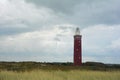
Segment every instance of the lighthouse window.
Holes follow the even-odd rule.
[[[78,49],[75,50],[78,51]]]

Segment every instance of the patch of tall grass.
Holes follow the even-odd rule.
[[[50,70],[47,71],[45,70],[35,70],[31,71],[20,72],[6,71],[1,71],[0,74],[0,80],[120,80],[120,71],[106,71],[108,72],[102,71],[95,71],[79,70],[73,70],[67,71],[55,70],[51,71],[53,70],[48,71]]]

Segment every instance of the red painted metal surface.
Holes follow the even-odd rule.
[[[82,64],[82,41],[81,40],[82,36],[80,35],[75,35],[74,38],[74,65],[77,66],[83,65]]]

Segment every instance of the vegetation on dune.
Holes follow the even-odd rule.
[[[40,70],[38,69],[45,70],[64,70],[62,71],[66,70],[64,71],[71,70],[92,70],[107,71],[116,70],[120,70],[120,65],[107,65],[102,63],[94,62],[87,62],[82,64],[82,66],[73,66],[73,64],[71,63],[48,63],[34,62],[0,62],[0,70],[13,71],[31,71],[36,69]]]
[[[0,80],[120,80],[120,65],[115,65],[111,64],[107,65],[102,63],[91,62],[83,63],[82,66],[73,66],[73,64],[71,63],[48,63],[32,62],[0,62]]]
[[[0,74],[0,80],[120,80],[120,72],[118,71],[106,71],[108,72],[100,71],[93,71],[87,70],[89,71],[85,70],[72,70],[68,71],[54,70],[50,71],[42,70],[34,70],[32,71],[19,72],[7,71],[1,71]]]

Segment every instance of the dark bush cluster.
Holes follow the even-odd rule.
[[[29,71],[37,69],[48,70],[66,70],[64,71],[73,70],[98,70],[102,71],[115,70],[120,70],[120,65],[118,64],[105,64],[97,62],[87,62],[82,64],[82,66],[74,66],[73,63],[69,62],[63,63],[57,62],[59,63],[54,62],[56,63],[52,62],[54,63],[40,62],[0,62],[0,70],[15,71]]]

